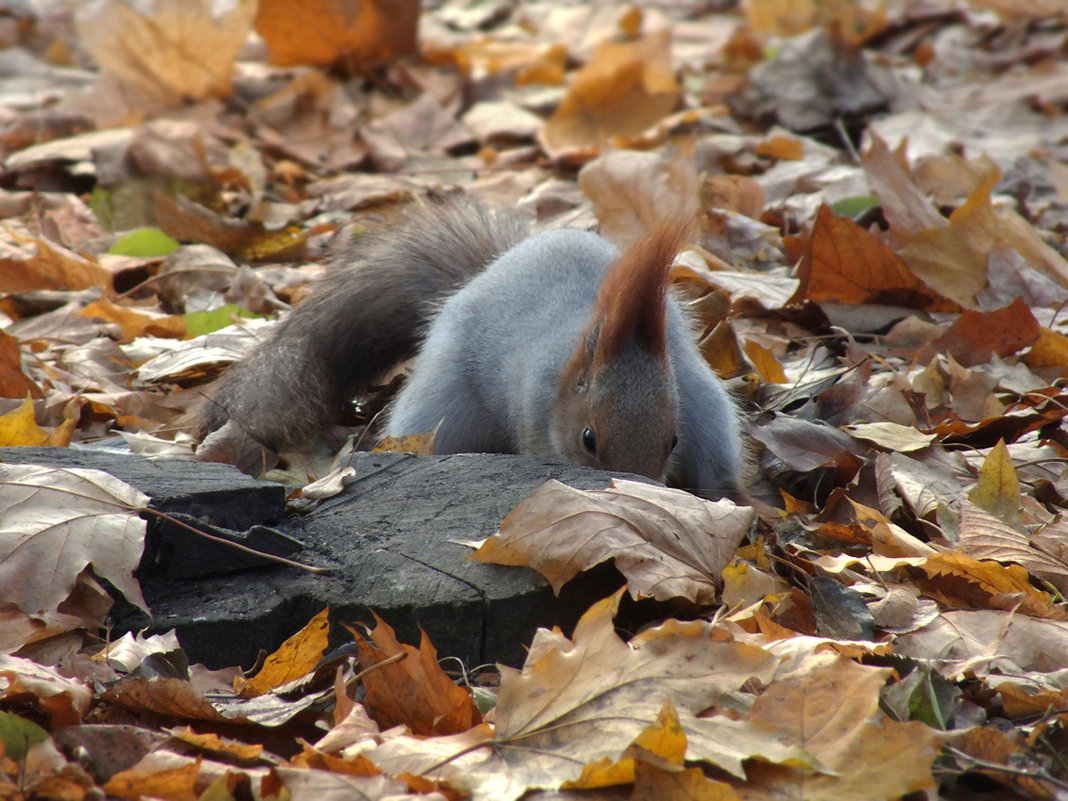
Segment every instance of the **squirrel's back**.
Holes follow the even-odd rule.
[[[314,296],[291,312],[268,340],[228,372],[198,416],[201,435],[229,423],[230,432],[277,449],[316,436],[390,367],[419,350],[412,374],[391,410],[386,431],[396,437],[435,430],[436,452],[517,452],[661,478],[710,496],[735,490],[740,459],[738,424],[733,404],[695,346],[687,318],[667,288],[669,267],[684,236],[684,225],[665,225],[623,252],[595,234],[576,230],[547,231],[531,236],[517,220],[463,200],[420,204],[399,222],[368,239],[351,262],[323,281]]]

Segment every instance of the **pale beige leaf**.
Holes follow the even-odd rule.
[[[150,500],[148,496],[101,471],[76,468],[49,468],[32,465],[0,465],[0,600],[11,602],[28,613],[53,612],[70,595],[78,575],[91,564],[95,572],[116,587],[131,603],[148,610],[134,575],[144,547],[145,522],[137,516]]]
[[[1058,671],[1068,664],[1068,622],[1036,618],[1010,611],[974,610],[947,611],[921,630],[897,636],[894,651],[903,655],[928,660],[946,677],[955,678],[970,672],[981,678],[994,673],[1018,675],[1031,671],[1042,672]]]
[[[1068,591],[1068,564],[1063,527],[1052,526],[1035,535],[1013,526],[973,503],[966,500],[962,501],[958,533],[961,548],[965,554],[980,559],[987,559],[1018,564],[1024,568],[1032,575],[1049,581],[1063,593]],[[1049,547],[1059,536],[1061,547]]]
[[[727,500],[709,502],[683,491],[630,481],[616,480],[608,490],[580,491],[551,480],[534,492],[509,514],[498,533],[469,558],[478,561],[533,567],[544,575],[556,591],[576,574],[610,559],[628,580],[631,595],[662,600],[679,597],[701,604],[714,602],[722,571],[732,558],[756,514],[750,507],[739,507]]]
[[[177,105],[185,101],[228,96],[234,63],[250,32],[258,0],[237,0],[226,14],[214,15],[211,0],[155,0],[150,13],[141,14],[123,0],[106,0],[80,14],[77,27],[81,42],[91,53],[103,71],[113,76],[127,92],[133,104],[157,108]]]
[[[0,655],[0,700],[8,695],[15,696],[26,693],[39,699],[52,716],[53,720],[63,725],[77,724],[88,711],[93,698],[93,692],[83,682],[62,675],[54,669],[23,658],[9,655]]]
[[[662,152],[616,151],[605,154],[586,165],[579,174],[579,184],[583,192],[593,202],[596,215],[601,222],[600,233],[619,247],[624,248],[655,228],[660,223],[668,219],[693,220],[699,207],[697,173],[692,153],[684,149],[667,149]]]
[[[906,426],[891,422],[876,422],[874,423],[860,423],[844,426],[843,430],[857,438],[870,441],[881,447],[900,452],[908,452],[922,449],[930,445],[935,440],[935,434],[925,434],[910,426]]]

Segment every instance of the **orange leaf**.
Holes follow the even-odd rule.
[[[155,771],[143,769],[136,766],[115,775],[103,786],[103,790],[110,796],[127,799],[139,799],[145,797],[165,799],[169,801],[196,801],[195,785],[200,769],[200,758],[196,761],[177,768]]]
[[[747,341],[745,347],[745,353],[756,369],[764,383],[771,383],[784,384],[788,382],[782,366],[771,350],[754,341]]]
[[[87,306],[80,312],[81,316],[92,318],[101,318],[118,324],[121,332],[121,342],[129,342],[139,336],[151,336],[177,338],[183,337],[186,332],[185,321],[179,316],[162,315],[146,310],[139,310],[114,304],[101,297]]]
[[[355,4],[347,0],[307,0],[298,4],[287,0],[261,0],[255,27],[267,44],[273,63],[285,66],[300,64],[340,68],[348,74],[386,63],[400,57],[415,53],[417,48],[417,32],[420,9],[419,0],[369,0]]]
[[[28,394],[34,398],[41,398],[42,394],[37,385],[24,374],[18,340],[12,336],[0,331],[0,397],[9,398],[23,398]]]
[[[366,670],[398,654],[405,654],[406,658],[370,671],[363,680],[367,695],[366,708],[383,730],[399,724],[406,724],[415,735],[434,736],[462,733],[483,722],[470,693],[454,683],[440,667],[436,650],[423,631],[419,648],[399,643],[392,628],[375,614],[376,627],[368,633],[373,643],[351,630],[355,637],[361,664]]]
[[[328,644],[329,627],[328,608],[321,611],[299,632],[285,641],[279,649],[267,658],[261,670],[245,683],[240,692],[245,696],[259,696],[289,682],[302,677],[311,672],[319,662]]]
[[[825,204],[819,210],[798,269],[800,284],[789,302],[794,303],[806,300],[861,304],[870,303],[902,306],[936,312],[950,312],[960,310],[958,305],[940,295],[910,272],[905,262],[873,236],[848,218],[836,216]]]

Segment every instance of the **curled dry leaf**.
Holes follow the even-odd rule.
[[[32,465],[0,465],[0,600],[11,602],[27,613],[54,612],[74,588],[78,575],[89,566],[118,589],[128,601],[148,611],[134,574],[144,548],[145,522],[137,516],[149,503],[149,497],[102,471],[74,468],[55,469]]]
[[[477,561],[533,567],[545,576],[556,592],[576,574],[610,559],[627,579],[632,596],[658,599],[684,598],[698,604],[714,603],[723,569],[731,560],[755,517],[755,510],[724,500],[710,502],[683,491],[617,479],[608,490],[580,491],[553,480],[536,490],[506,517],[499,532],[468,558]]]

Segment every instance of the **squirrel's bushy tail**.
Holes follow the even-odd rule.
[[[194,436],[199,440],[231,421],[258,444],[277,450],[317,438],[327,426],[343,418],[347,405],[370,387],[393,366],[417,353],[427,321],[442,298],[456,290],[530,233],[520,220],[470,202],[439,198],[418,203],[401,213],[396,222],[355,238],[351,247],[335,256],[336,270],[322,280],[313,295],[288,314],[267,339],[242,360],[229,368],[191,415]]]

